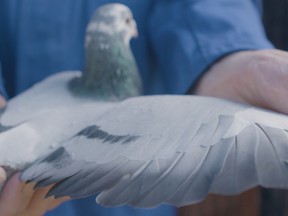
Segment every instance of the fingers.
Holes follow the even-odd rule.
[[[38,189],[37,190],[33,195],[32,199],[31,199],[29,204],[27,208],[29,210],[26,212],[30,213],[27,215],[42,215],[49,210],[50,210],[56,207],[62,203],[63,202],[69,200],[68,196],[60,199],[56,199],[53,197],[45,198],[46,195],[53,185],[51,186],[50,186]]]
[[[3,190],[0,197],[0,215],[7,216],[40,216],[59,205],[63,202],[70,199],[66,197],[61,199],[57,199],[57,200],[52,197],[45,199],[45,196],[52,186],[47,187],[34,190],[34,183],[25,184],[19,180],[19,174],[20,173],[16,174],[8,181]]]
[[[4,188],[1,194],[0,199],[0,215],[4,215],[11,216],[23,211],[28,205],[33,195],[33,185],[31,184],[24,185],[26,184],[19,181],[19,174],[15,174],[7,183]]]
[[[64,202],[71,200],[71,198],[67,197],[61,197],[63,198],[55,199],[53,197],[53,200],[49,205],[47,209],[47,210],[51,210],[55,208]]]

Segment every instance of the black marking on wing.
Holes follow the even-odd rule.
[[[100,129],[100,127],[95,125],[92,125],[85,128],[75,135],[78,136],[84,136],[89,139],[98,139],[103,140],[104,144],[106,142],[112,143],[111,144],[120,142],[123,144],[127,144],[135,141],[141,136],[125,135],[114,135]]]
[[[60,148],[56,150],[52,153],[47,156],[43,161],[43,162],[52,163],[56,166],[56,164],[61,164],[61,167],[58,166],[60,165],[57,165],[58,168],[61,168],[66,165],[70,164],[71,157],[66,151],[64,147],[60,147]],[[64,161],[67,161],[67,163],[64,163]]]
[[[0,124],[0,133],[7,131],[10,129],[14,128],[14,126],[4,126]]]

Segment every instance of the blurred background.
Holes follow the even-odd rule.
[[[263,0],[264,6],[264,10],[263,19],[268,37],[277,48],[281,49],[288,50],[288,1],[286,0]]]
[[[282,49],[288,51],[288,0],[263,0],[264,6],[264,10],[263,19],[266,30],[267,35],[269,39],[277,48]],[[261,216],[284,216],[288,215],[288,190],[274,190],[262,189],[262,195]]]

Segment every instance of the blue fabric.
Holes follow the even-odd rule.
[[[65,215],[70,216],[176,216],[176,209],[170,206],[163,206],[153,209],[137,209],[127,206],[115,208],[105,208],[95,204],[95,197],[91,197],[86,199],[76,200],[72,201],[64,204],[64,206],[59,207],[51,213],[48,213],[44,216],[61,216]]]
[[[256,5],[257,0],[183,0],[179,1],[173,0],[147,0],[143,1],[123,0],[119,2],[127,4],[133,11],[138,22],[140,37],[132,43],[143,78],[146,94],[159,93],[184,93],[187,89],[208,66],[226,54],[239,50],[268,48],[272,47],[264,35]],[[20,92],[49,75],[63,70],[76,69],[81,69],[83,64],[83,51],[84,29],[92,13],[98,6],[110,2],[106,0],[84,0],[80,1],[74,0],[27,0],[23,1],[13,0],[0,0],[0,58],[2,62],[6,87],[11,96]]]
[[[0,96],[1,94],[4,98],[8,98],[8,96],[5,88],[4,87],[3,78],[2,74],[2,70],[1,61],[0,63]]]
[[[150,28],[152,46],[156,55],[158,79],[154,81],[159,84],[159,77],[162,78],[163,85],[161,90],[170,93],[183,93],[210,65],[222,57],[230,53],[241,50],[272,48],[272,45],[266,39],[257,8],[255,4],[251,1],[233,0],[198,0],[176,1],[158,0],[154,7],[150,22]]]
[[[139,65],[144,84],[145,94],[158,94],[162,93],[179,94],[184,94],[197,79],[209,66],[222,57],[230,53],[241,50],[272,48],[271,44],[267,41],[261,24],[259,8],[262,3],[258,0],[143,0],[122,0],[121,2],[129,6],[134,13],[138,25],[140,37],[132,42],[132,47]],[[5,85],[11,97],[24,90],[45,77],[59,71],[68,70],[81,70],[83,63],[83,46],[85,27],[93,11],[99,6],[110,1],[106,0],[27,0],[23,1],[15,0],[0,0],[0,60],[2,64]],[[83,200],[68,202],[47,215],[52,216],[68,215],[73,216],[90,216],[94,215],[101,216],[107,215],[112,216],[153,216],[171,216],[176,214],[174,207],[164,206],[150,210],[139,210],[128,207],[108,209],[95,205],[94,198],[83,199]]]

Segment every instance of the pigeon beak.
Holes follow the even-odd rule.
[[[138,36],[138,30],[136,28],[132,35],[133,38],[137,38]]]
[[[132,37],[137,38],[138,36],[138,31],[136,22],[133,20],[133,24],[132,22],[133,28]]]

